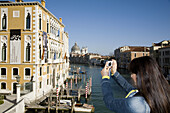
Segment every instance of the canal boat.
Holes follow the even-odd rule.
[[[60,104],[65,104],[69,106],[71,106],[71,100],[60,100]]]
[[[74,111],[77,112],[84,112],[89,113],[94,112],[94,106],[92,105],[84,104],[80,103],[76,103],[74,107]]]

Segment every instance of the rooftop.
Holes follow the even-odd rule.
[[[59,21],[59,19],[55,17],[57,16],[55,16],[47,9],[40,3],[38,1],[32,2],[18,2],[4,1],[0,1],[0,6],[17,6],[30,5],[39,5],[43,10],[44,8],[44,12],[45,11],[51,15],[52,17],[53,15],[53,19],[54,17],[57,21],[58,22],[64,27],[65,27],[63,23]]]
[[[123,51],[126,52],[149,52],[150,48],[149,50],[149,47],[135,46],[129,46],[130,50]]]

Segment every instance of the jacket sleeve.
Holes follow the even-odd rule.
[[[101,85],[103,96],[103,100],[107,108],[117,113],[148,113],[150,112],[146,112],[145,105],[142,103],[144,103],[142,99],[140,97],[138,98],[133,97],[131,98],[114,98],[114,96],[112,92],[112,90],[109,79],[103,79],[101,83]]]
[[[129,82],[122,77],[119,72],[117,72],[112,76],[111,77],[125,90],[128,94],[131,90],[135,89],[136,89],[136,88],[132,86]]]

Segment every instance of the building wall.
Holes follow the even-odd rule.
[[[150,48],[150,56],[156,59],[157,62],[160,63],[159,60],[159,52],[158,54],[159,49],[164,47],[168,45],[170,45],[170,40],[166,40],[162,41],[158,43],[153,43],[151,47]]]
[[[149,56],[151,54],[148,52],[131,52],[131,60],[134,60],[132,59],[140,57],[145,56]]]
[[[7,13],[7,28],[6,30],[2,30],[2,23],[0,22],[1,29],[0,33],[0,37],[7,36],[7,58],[6,62],[1,61],[0,66],[1,67],[5,67],[7,70],[7,77],[6,79],[2,79],[2,77],[0,81],[1,83],[3,82],[7,83],[7,89],[12,91],[13,89],[13,83],[17,82],[16,81],[15,78],[12,78],[12,69],[13,67],[17,67],[19,71],[19,75],[21,76],[20,83],[22,84],[30,81],[31,78],[26,80],[25,78],[24,80],[24,68],[30,68],[31,70],[31,76],[34,72],[33,71],[33,56],[31,56],[31,61],[29,62],[25,62],[24,59],[24,37],[27,35],[31,36],[31,42],[34,42],[33,41],[33,37],[34,33],[32,27],[31,30],[27,31],[26,32],[24,28],[25,22],[24,24],[25,12],[25,7],[29,7],[29,8],[33,9],[31,13],[34,14],[33,11],[36,8],[33,6],[28,5],[30,6],[2,6],[0,7],[1,17],[2,17],[2,11],[3,13],[4,8],[8,10]],[[21,47],[20,46],[21,53],[21,57],[20,62],[22,63],[16,64],[11,64],[10,57],[10,30],[15,30],[13,29],[17,29],[21,30],[21,43],[20,41]],[[18,17],[14,17],[14,11],[20,12]],[[33,55],[33,48],[32,48],[31,49],[31,55]],[[1,18],[0,17],[0,21],[2,21],[2,18]],[[34,21],[33,20],[33,18],[31,18],[31,21]],[[31,27],[32,25],[33,27],[33,22],[31,22],[32,23]],[[31,48],[32,46],[33,47],[33,43],[32,43]]]
[[[0,68],[6,68],[6,74],[7,74],[5,79],[2,78],[2,76],[0,82],[2,83],[3,82],[7,83],[7,89],[13,91],[13,83],[16,83],[16,79],[13,77],[13,73],[12,72],[13,68],[18,68],[19,72],[19,75],[25,75],[24,72],[26,71],[23,69],[28,68],[32,69],[31,70],[31,73],[33,73],[33,65],[25,65],[27,66],[19,65],[0,65]],[[27,79],[23,76],[22,76],[20,80],[20,84],[23,84],[27,82],[30,82],[31,77],[30,75],[30,79]]]
[[[166,47],[168,48],[163,48],[159,49],[159,61],[160,65],[163,70],[165,75],[166,75],[170,74],[170,47]]]
[[[36,83],[36,96],[39,97],[47,92],[56,87],[57,81],[61,86],[62,85],[64,80],[66,79],[65,75],[68,74],[69,63],[64,60],[65,55],[66,53],[67,59],[69,54],[68,51],[69,46],[68,43],[68,34],[64,36],[64,26],[62,22],[62,19],[58,20],[53,14],[43,7],[40,3],[34,2],[31,3],[35,5],[31,5],[30,3],[21,3],[21,5],[16,5],[16,3],[11,3],[14,5],[8,6],[0,6],[0,13],[2,13],[3,8],[7,8],[7,29],[5,30],[1,30],[0,33],[0,41],[2,36],[7,36],[7,60],[4,62],[0,61],[0,68],[5,67],[7,70],[7,78],[5,79],[1,79],[0,77],[0,86],[2,82],[8,83],[7,84],[7,89],[11,91],[12,91],[14,86],[10,85],[17,81],[15,79],[11,79],[11,73],[12,67],[18,67],[19,71],[19,73],[18,73],[21,77],[20,83],[22,84],[28,82],[30,82],[31,78],[26,80],[24,78],[24,68],[29,67],[31,70],[31,76],[33,76],[33,81],[37,82]],[[15,29],[20,29],[21,31],[21,42],[20,51],[17,53],[21,52],[21,58],[19,63],[11,64],[10,57],[11,57],[10,52],[10,46],[12,47],[10,44],[10,30],[14,30]],[[31,42],[31,52],[30,57],[32,59],[28,62],[25,61],[25,49],[27,42],[27,36],[31,36],[30,44]],[[43,39],[44,33],[47,34],[47,38],[48,42],[47,44],[48,50],[48,56],[50,57],[46,58],[48,59],[42,58],[44,49],[43,44],[44,46],[44,41]],[[26,19],[25,19],[29,11],[29,14],[30,12],[31,22],[30,29],[26,29]],[[19,11],[19,17],[13,17],[13,11]],[[41,15],[41,29],[39,29],[39,19],[40,19],[39,15]],[[47,20],[49,24],[49,32],[47,32]],[[0,22],[0,29],[2,29],[2,23]],[[40,75],[40,68],[42,69],[41,74],[43,75]],[[2,14],[1,16],[0,21],[3,21],[2,20]],[[49,69],[49,73],[47,73],[47,68]],[[53,28],[53,32],[52,34],[52,29],[50,28]],[[59,78],[58,82],[57,77],[59,77]],[[1,47],[0,45],[0,49],[3,49]],[[1,58],[3,56],[0,56],[0,60]],[[40,46],[41,44],[41,48],[39,48]],[[41,50],[41,54],[40,56],[40,52]],[[67,69],[67,74],[66,72]]]
[[[119,68],[123,68],[128,69],[130,62],[135,58],[141,57],[144,56],[148,56],[150,55],[148,51],[147,53],[145,49],[142,49],[145,47],[139,47],[127,46],[123,46],[125,47],[121,47],[117,49],[114,51],[115,55],[115,59],[117,60],[117,64]],[[138,51],[134,51],[134,49],[139,49]]]

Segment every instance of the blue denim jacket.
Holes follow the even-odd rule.
[[[140,96],[134,96],[126,98],[114,98],[111,87],[110,82],[110,80],[106,78],[104,79],[102,79],[101,83],[103,95],[103,99],[107,108],[117,113],[150,113],[150,108],[146,101],[145,101],[144,97]],[[137,89],[132,86],[132,85],[127,82],[119,73],[120,72],[116,72],[112,77],[127,93],[127,94],[131,91],[135,89]]]

